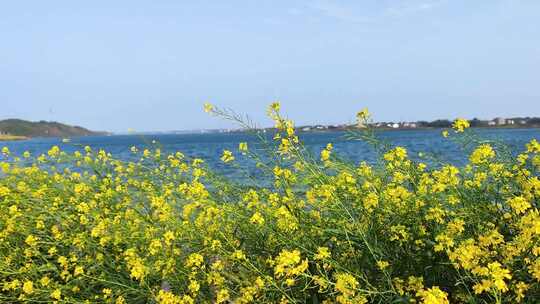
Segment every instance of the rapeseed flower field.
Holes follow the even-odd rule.
[[[380,153],[380,164],[351,164],[339,158],[330,142],[316,157],[307,152],[295,132],[294,123],[280,115],[280,104],[274,103],[267,110],[277,129],[273,142],[267,143],[270,162],[245,143],[240,143],[237,151],[224,150],[220,160],[233,168],[240,157],[252,158],[272,182],[266,186],[241,185],[211,171],[202,159],[191,158],[179,152],[166,155],[158,148],[133,147],[131,151],[139,161],[125,162],[104,151],[95,151],[88,147],[69,154],[53,146],[46,155],[14,155],[5,147],[0,153],[0,302],[11,303],[306,303],[539,303],[540,292],[540,143],[534,139],[516,156],[497,144],[475,138],[466,120],[456,119],[453,130],[446,130],[442,136],[473,148],[467,166],[431,165],[412,160],[404,148],[378,144],[374,132],[367,128],[358,135],[372,143]],[[204,108],[209,113],[235,120],[235,115],[208,104]],[[365,108],[356,117],[367,126],[371,117]]]

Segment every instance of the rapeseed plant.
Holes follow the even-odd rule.
[[[433,304],[456,303],[537,303],[540,295],[540,143],[533,139],[521,154],[508,157],[498,145],[476,139],[466,120],[458,119],[453,124],[455,132],[442,134],[450,140],[464,138],[466,146],[474,145],[467,166],[440,165],[434,166],[412,160],[406,149],[382,143],[369,127],[370,113],[365,109],[357,114],[363,139],[373,144],[381,154],[380,164],[351,164],[339,159],[330,143],[315,157],[302,145],[292,122],[281,115],[279,103],[272,103],[267,112],[277,128],[271,143],[259,135],[269,157],[265,158],[246,143],[240,143],[236,152],[225,149],[220,159],[233,169],[239,157],[251,157],[270,182],[263,186],[242,185],[219,176],[210,170],[204,160],[191,158],[179,152],[166,155],[158,148],[134,147],[130,149],[137,161],[121,161],[105,151],[95,151],[89,147],[70,154],[55,146],[41,156],[24,152],[22,160],[5,148],[1,149],[0,169],[0,302],[109,303],[419,303]],[[249,125],[234,113],[206,104],[204,111]]]

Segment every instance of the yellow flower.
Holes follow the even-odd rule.
[[[76,268],[75,266],[74,275],[77,276],[83,274],[84,274],[84,268],[81,266],[77,266]]]
[[[470,162],[473,164],[482,164],[487,162],[493,158],[495,157],[495,152],[491,146],[487,144],[482,144],[474,150],[470,156]]]
[[[269,107],[271,111],[278,112],[280,111],[280,104],[277,100],[276,102],[274,102],[269,106],[271,107]]]
[[[112,290],[109,288],[104,288],[103,290],[102,288],[103,296],[105,299],[110,297],[112,294]]]
[[[492,286],[492,282],[491,281],[486,279],[482,279],[479,283],[477,283],[473,286],[473,290],[475,294],[481,294],[486,291],[490,290]]]
[[[532,139],[528,144],[526,144],[527,153],[540,153],[540,141],[539,143],[536,139]]]
[[[46,153],[51,157],[57,157],[60,153],[60,148],[58,146],[54,146]]]
[[[506,283],[503,281],[506,279],[511,279],[511,275],[509,270],[502,268],[501,264],[497,262],[493,262],[488,264],[489,273],[492,279],[493,284],[499,291],[506,292],[508,289]]]
[[[50,297],[54,299],[59,300],[61,299],[61,290],[59,289],[55,289],[50,295]]]
[[[32,235],[28,235],[26,239],[25,238],[25,243],[32,247],[36,246],[37,244],[37,238]]]
[[[435,286],[431,288],[426,290],[422,290],[418,291],[416,295],[421,298],[421,303],[424,304],[449,304],[448,297],[447,299],[447,294],[443,291],[437,286]]]
[[[331,254],[328,247],[318,247],[318,249],[317,253],[314,257],[315,260],[324,260],[331,257]]]
[[[372,212],[373,211],[376,206],[377,208],[379,198],[377,194],[373,192],[369,192],[364,198],[362,202],[364,207],[368,212]]]
[[[224,150],[221,159],[224,163],[227,163],[233,161],[235,158],[232,153],[232,152],[228,150]]]
[[[377,267],[381,270],[383,270],[389,266],[390,264],[389,262],[380,260],[381,261],[377,261]]]
[[[356,294],[356,290],[358,286],[358,282],[355,277],[350,274],[346,273],[339,273],[334,277],[336,277],[335,290],[341,293],[344,297],[348,298],[352,297]]]
[[[243,142],[239,143],[239,149],[242,153],[246,153],[248,150],[248,146],[247,142]]]
[[[204,111],[207,113],[209,113],[213,111],[214,110],[214,106],[211,104],[207,102],[207,103],[204,104]]]
[[[185,264],[186,264],[186,267],[191,268],[198,268],[202,266],[204,261],[204,260],[203,256],[197,253],[193,253],[189,255],[187,260]]]
[[[34,291],[33,282],[31,281],[25,281],[22,288],[24,293],[29,294],[33,293]]]
[[[173,304],[194,303],[192,302],[185,302],[181,300],[184,300],[180,297],[175,295],[171,292],[163,290],[160,290],[157,295],[155,301],[159,304]]]
[[[45,276],[41,278],[40,281],[41,285],[44,286],[48,286],[50,282],[50,278],[47,276]]]
[[[11,153],[10,152],[9,148],[4,146],[1,151],[3,155],[4,154],[6,156],[7,156]]]
[[[235,250],[232,255],[233,258],[237,260],[246,260],[246,257],[243,251],[241,250]]]
[[[170,246],[172,241],[176,239],[175,238],[174,232],[170,231],[167,231],[164,235],[165,243],[169,246]]]
[[[151,255],[155,255],[160,252],[161,252],[162,247],[162,243],[161,240],[155,239],[153,239],[150,243],[148,249],[148,250]]]
[[[529,289],[530,285],[523,282],[520,282],[515,285],[516,289],[515,287],[516,300],[519,301],[521,301],[525,296],[525,292]]]
[[[330,157],[331,151],[325,149],[321,151],[321,161],[327,161]]]
[[[283,276],[287,277],[291,277],[303,273],[307,269],[308,265],[307,260],[301,261],[301,255],[299,250],[288,251],[283,249],[276,259],[276,264],[274,270],[276,276],[281,277]]]
[[[230,297],[229,292],[229,291],[225,289],[221,289],[217,294],[216,303],[217,304],[223,303],[229,300]]]
[[[250,222],[257,225],[261,225],[264,224],[265,221],[261,214],[259,212],[255,212],[251,218],[250,217]]]
[[[190,284],[188,286],[189,291],[193,294],[197,294],[200,288],[200,284],[196,281],[194,280],[190,280]]]
[[[321,151],[321,161],[325,161],[329,160],[331,152],[333,149],[333,145],[330,143],[328,143],[326,147],[326,148]]]
[[[531,208],[531,204],[522,196],[518,196],[507,200],[508,205],[518,214],[520,214],[525,213],[527,209]]]
[[[389,151],[383,155],[383,158],[387,161],[391,162],[392,161],[402,161],[406,159],[407,157],[407,150],[403,147],[398,146],[398,147],[395,148]]]
[[[363,108],[362,110],[358,112],[356,116],[359,121],[363,121],[367,120],[370,116],[370,114],[367,108]]]
[[[455,131],[459,133],[462,132],[464,132],[464,130],[470,127],[470,124],[468,120],[461,118],[459,118],[454,121],[452,126]]]
[[[444,138],[446,138],[450,135],[449,134],[448,130],[443,130],[445,131],[441,131],[443,132],[441,133]]]
[[[530,263],[532,264],[528,267],[528,272],[538,281],[540,281],[540,258],[537,258],[534,263]],[[540,229],[539,230],[540,232]]]

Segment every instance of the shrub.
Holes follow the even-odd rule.
[[[157,149],[140,151],[135,147],[131,150],[140,160],[133,162],[122,161],[105,152],[86,147],[84,151],[67,154],[54,146],[47,154],[34,158],[27,153],[19,158],[4,148],[0,184],[0,302],[127,303],[363,303],[512,303],[516,302],[533,303],[540,297],[540,216],[538,210],[540,191],[540,144],[534,139],[519,156],[509,156],[493,144],[477,141],[468,165],[459,168],[451,165],[431,166],[411,160],[404,148],[376,145],[381,154],[381,164],[350,164],[338,159],[330,143],[317,158],[309,154],[295,134],[294,124],[280,115],[278,103],[269,108],[269,115],[276,122],[275,149],[270,151],[271,159],[266,161],[242,142],[238,151],[225,151],[221,160],[234,168],[238,157],[251,157],[272,181],[268,186],[243,185],[218,176],[200,159],[192,159],[179,152],[167,156]],[[450,136],[470,144],[475,141],[464,124],[458,119]],[[231,119],[238,119],[232,113],[207,105],[206,111]],[[359,135],[376,144],[373,132],[368,129]],[[358,118],[367,121],[370,115],[363,110]]]

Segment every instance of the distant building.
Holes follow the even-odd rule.
[[[416,128],[417,126],[417,124],[413,122],[404,122],[403,125],[403,127],[408,128]]]
[[[498,125],[505,125],[506,123],[506,119],[504,118],[498,117],[494,119],[494,120],[497,126]]]
[[[304,127],[300,130],[305,131],[309,131],[312,129],[309,127]]]

